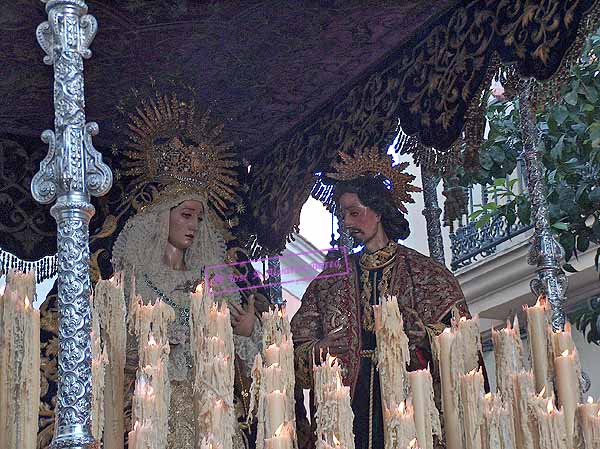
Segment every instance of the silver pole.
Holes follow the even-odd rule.
[[[561,267],[561,261],[564,257],[564,250],[553,236],[550,226],[547,199],[547,189],[544,177],[544,169],[541,159],[541,137],[536,125],[536,117],[535,110],[532,104],[534,79],[527,79],[522,81],[522,85],[519,95],[521,121],[520,122],[523,145],[522,157],[525,161],[528,181],[528,188],[531,205],[531,218],[534,225],[534,234],[531,241],[528,257],[528,264],[537,266],[537,277],[531,281],[530,287],[535,295],[545,294],[550,304],[552,311],[552,326],[555,331],[563,330],[566,319],[565,314],[566,292],[568,284],[567,278]]]
[[[424,202],[424,207],[422,214],[425,216],[429,251],[432,258],[445,266],[445,260],[443,239],[441,229],[440,217],[442,212],[438,204],[437,193],[437,187],[440,181],[440,177],[434,175],[421,168],[421,174]]]
[[[90,201],[90,195],[99,196],[106,194],[112,185],[112,173],[92,144],[92,136],[97,134],[98,126],[95,122],[85,123],[83,59],[92,56],[89,47],[97,31],[97,23],[94,17],[87,14],[88,9],[84,0],[45,0],[48,21],[39,25],[36,32],[38,42],[45,52],[44,63],[54,66],[54,88],[55,132],[47,130],[42,133],[42,140],[49,145],[49,150],[31,184],[32,194],[37,201],[45,204],[56,201],[50,212],[57,222],[59,329],[58,380],[58,394],[54,436],[51,447],[55,449],[62,448],[79,449],[99,447],[91,433],[91,369],[89,249],[89,222],[95,211]]]
[[[268,259],[269,278],[269,283],[274,284],[270,287],[271,295],[271,299],[273,303],[280,307],[287,302],[283,299],[282,291],[281,278],[281,267],[280,258],[277,256]]]

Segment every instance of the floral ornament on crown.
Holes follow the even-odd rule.
[[[227,203],[238,200],[235,190],[238,186],[237,175],[235,168],[238,164],[231,144],[224,141],[222,132],[224,124],[215,124],[210,117],[210,111],[197,111],[194,100],[180,100],[176,94],[158,94],[142,101],[129,115],[126,133],[128,137],[127,149],[123,153],[126,159],[123,163],[122,175],[131,177],[130,195],[135,195],[151,183],[159,186],[159,195],[152,199],[152,205],[185,192],[201,196],[221,215],[226,211]]]
[[[373,147],[355,151],[353,155],[343,152],[338,153],[340,161],[334,162],[332,166],[335,172],[326,174],[330,178],[339,181],[347,181],[355,179],[361,176],[375,176],[380,175],[387,179],[389,183],[389,187],[396,206],[399,210],[406,214],[407,210],[404,203],[414,203],[411,193],[416,192],[421,192],[420,188],[410,184],[415,178],[415,176],[403,172],[410,163],[404,162],[393,166],[393,158],[388,155],[383,155],[376,146]]]

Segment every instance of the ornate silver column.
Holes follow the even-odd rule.
[[[566,321],[564,308],[566,300],[567,278],[561,267],[561,261],[564,257],[564,250],[553,236],[550,226],[547,202],[547,190],[544,177],[544,168],[541,161],[541,137],[536,126],[536,115],[533,100],[534,81],[530,79],[522,80],[519,95],[521,121],[520,125],[523,143],[522,157],[525,161],[528,181],[528,188],[531,204],[531,219],[534,225],[534,234],[532,238],[528,256],[528,264],[537,266],[537,278],[531,281],[531,288],[535,295],[545,294],[550,304],[552,311],[552,326],[555,331],[563,330]]]
[[[36,32],[37,40],[45,52],[44,63],[54,66],[54,86],[55,132],[47,130],[42,133],[42,140],[50,145],[48,153],[40,165],[40,170],[33,178],[31,187],[34,198],[41,203],[57,202],[50,210],[57,222],[59,329],[59,353],[58,357],[59,383],[54,437],[51,447],[79,449],[98,447],[91,433],[91,348],[90,335],[89,222],[95,211],[90,201],[90,195],[100,196],[108,192],[112,184],[112,173],[92,144],[92,136],[98,133],[98,124],[85,122],[83,59],[91,56],[89,46],[96,33],[97,25],[95,18],[87,14],[88,7],[83,0],[49,0],[46,5],[49,20],[39,25]]]
[[[426,222],[428,245],[431,257],[443,265],[445,265],[445,260],[443,239],[441,231],[441,227],[440,218],[442,211],[438,204],[437,191],[437,187],[441,178],[432,174],[421,168],[421,177],[423,190],[424,206],[422,213],[425,216]]]

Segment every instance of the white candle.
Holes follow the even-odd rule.
[[[518,317],[515,316],[513,325],[507,320],[506,328],[499,331],[492,330],[492,337],[494,348],[496,367],[496,377],[498,389],[504,397],[508,397],[512,395],[512,375],[522,370],[523,368],[522,354],[523,350],[520,335]]]
[[[482,402],[484,391],[484,381],[481,368],[460,376],[461,398],[461,402],[463,421],[463,427],[465,440],[465,449],[480,449],[482,448],[480,431],[483,417]]]
[[[93,320],[97,320],[99,328],[99,334],[103,349],[106,355],[105,362],[109,368],[105,370],[102,380],[103,441],[104,447],[119,449],[123,448],[124,418],[124,402],[126,347],[127,336],[126,321],[126,304],[123,285],[123,273],[116,273],[108,280],[101,280],[96,284],[93,295],[92,314]],[[101,388],[95,384],[93,388]]]
[[[320,365],[314,365],[313,370],[315,401],[317,405],[316,424],[316,428],[317,440],[328,441],[328,435],[333,437],[332,433],[339,438],[340,444],[344,449],[354,449],[354,442],[353,423],[354,417],[351,406],[349,390],[349,386],[343,386],[341,382],[341,368],[336,358],[332,357],[328,353],[325,361]],[[334,411],[333,423],[331,422],[318,411],[323,408]]]
[[[511,400],[513,408],[515,433],[515,440],[516,448],[521,449],[535,449],[533,439],[530,428],[533,424],[531,422],[531,417],[529,413],[529,403],[530,397],[534,395],[534,374],[530,371],[521,371],[512,375],[513,386]]]
[[[429,369],[409,372],[408,375],[412,400],[417,438],[420,445],[421,449],[434,449],[433,442],[433,432],[439,436],[441,434],[439,413],[435,404],[432,377]]]
[[[534,438],[536,442],[536,448],[543,449],[567,449],[566,436],[566,431],[563,410],[557,410],[554,405],[552,399],[545,399],[541,400],[538,395],[531,402],[531,409],[534,416],[533,422],[535,423],[534,434]]]
[[[566,349],[562,354],[554,359],[558,397],[564,413],[567,440],[567,446],[572,448],[575,425],[575,417],[578,400],[580,396],[579,387],[579,380],[576,365],[577,351],[570,352]]]
[[[463,449],[462,432],[462,428],[459,417],[458,401],[456,400],[455,386],[453,378],[453,371],[451,361],[451,356],[453,349],[453,344],[455,336],[450,328],[446,328],[435,340],[437,349],[439,368],[441,380],[443,417],[445,425],[445,436],[446,444],[448,449]]]
[[[549,360],[548,343],[548,319],[547,321],[548,305],[546,299],[541,295],[533,307],[523,306],[527,316],[528,337],[535,381],[535,391],[540,391],[545,387],[546,391],[552,391],[551,377]]]
[[[275,431],[273,437],[265,439],[265,445],[266,449],[293,449],[292,440],[288,430],[286,426],[282,423]]]
[[[501,400],[499,396],[488,393],[484,398],[482,435],[482,449],[515,449],[515,438],[511,409]]]
[[[12,270],[7,274],[5,291],[0,297],[0,340],[3,344],[0,355],[0,448],[36,449],[37,444],[38,416],[40,393],[40,312],[32,307],[30,299],[35,299],[35,280],[33,271],[25,274]]]
[[[231,325],[229,311],[225,302],[217,305],[211,290],[205,290],[201,283],[190,297],[190,342],[195,371],[194,389],[197,393],[193,397],[198,415],[196,422],[196,446],[200,446],[206,439],[213,448],[231,449],[236,426],[233,405],[234,371],[234,354],[233,331]]]
[[[416,431],[414,421],[414,415],[412,405],[403,401],[396,407],[385,410],[384,416],[384,420],[388,422],[387,433],[384,432],[386,449],[402,449],[410,444],[410,441],[416,438]]]
[[[168,373],[168,361],[170,349],[167,336],[168,323],[175,318],[173,309],[161,301],[157,301],[153,304],[145,304],[139,297],[133,304],[133,330],[136,332],[139,344],[139,366],[136,378],[136,388],[132,402],[132,412],[133,420],[140,423],[138,428],[134,435],[136,449],[161,449],[166,447],[168,431],[168,412],[170,401],[170,387]]]
[[[600,403],[594,403],[593,398],[589,397],[587,403],[578,405],[577,413],[583,436],[584,449],[597,449],[600,445]]]
[[[375,321],[375,330],[377,342],[377,368],[380,374],[381,396],[385,407],[392,407],[406,400],[407,385],[407,367],[410,361],[409,344],[408,338],[404,331],[403,319],[395,296],[388,296],[382,304],[373,306]]]
[[[268,367],[276,363],[279,364],[279,354],[280,350],[278,345],[277,344],[273,344],[266,348],[265,353],[265,363],[267,367]]]
[[[460,393],[460,381],[458,376],[477,368],[479,364],[479,354],[481,350],[480,332],[477,316],[470,320],[462,316],[459,320],[452,319],[452,327],[447,329],[434,339],[433,344],[434,359],[438,363],[441,380],[442,396],[442,403],[445,426],[445,438],[448,449],[463,449],[463,433],[459,415]]]
[[[276,390],[267,394],[266,398],[267,402],[267,409],[268,415],[266,431],[267,436],[274,434],[275,430],[284,424],[285,414],[285,391]]]
[[[256,444],[258,449],[262,449],[266,446],[284,444],[284,440],[295,440],[295,402],[293,393],[295,386],[294,357],[290,326],[285,307],[278,309],[272,309],[262,314],[263,352],[255,357],[254,367],[252,371],[253,383],[251,391],[249,417],[256,413],[258,423]],[[275,433],[280,426],[283,438],[276,438]]]

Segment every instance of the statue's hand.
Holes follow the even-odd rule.
[[[253,331],[256,318],[255,313],[254,296],[252,295],[248,298],[248,303],[246,307],[236,304],[230,304],[231,321],[234,333],[241,336],[250,337]]]

